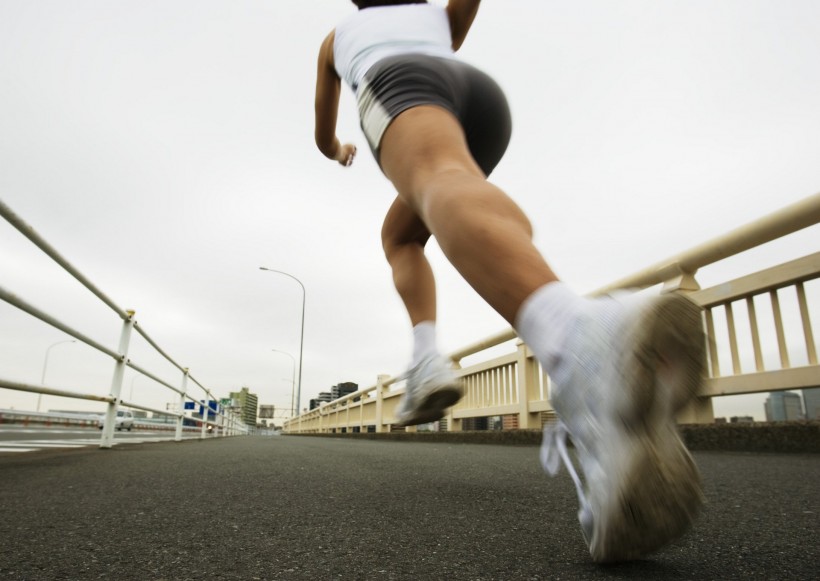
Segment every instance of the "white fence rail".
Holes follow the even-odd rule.
[[[219,406],[214,410],[210,409],[207,402],[216,400],[211,391],[193,377],[188,368],[182,367],[163,350],[137,323],[134,310],[124,310],[107,296],[18,216],[4,203],[0,200],[0,215],[9,223],[92,293],[122,320],[119,343],[117,348],[106,347],[80,331],[64,323],[10,291],[0,286],[0,299],[102,353],[114,360],[114,371],[109,394],[105,396],[61,388],[16,382],[0,376],[0,388],[61,397],[107,403],[100,448],[111,448],[114,442],[115,418],[121,406],[175,418],[175,440],[181,440],[185,421],[184,410],[186,402],[194,402],[194,406],[206,402],[198,428],[201,438],[206,438],[210,429],[215,437],[249,433],[249,428],[239,420],[238,415]],[[124,401],[121,396],[124,374],[126,366],[174,393],[178,400],[177,412],[161,410],[133,401]],[[180,372],[174,385],[129,359],[129,347],[133,331],[137,332],[157,353]],[[197,398],[189,387],[189,382],[198,387],[203,395]]]
[[[704,323],[709,343],[709,377],[703,394],[679,417],[679,421],[689,423],[713,422],[712,397],[812,387],[820,386],[820,367],[811,322],[808,284],[820,277],[820,243],[805,249],[808,254],[782,264],[701,290],[695,276],[698,269],[820,223],[820,193],[591,293],[595,296],[619,289],[642,289],[662,285],[661,292],[684,291],[704,308]],[[512,352],[461,368],[462,359],[482,353],[516,339],[515,331],[508,329],[449,355],[467,387],[465,397],[451,409],[443,425],[450,431],[462,430],[466,419],[501,415],[507,418],[509,427],[524,429],[539,428],[554,415],[549,400],[549,380],[527,347],[520,340]],[[395,422],[395,408],[403,392],[396,378],[378,376],[376,385],[322,405],[285,423],[287,433],[306,433],[352,431],[391,431]],[[806,365],[792,366],[787,338],[802,337]],[[779,361],[767,365],[764,360],[763,340],[776,342]],[[782,301],[794,301],[799,315],[796,322],[783,316]],[[759,313],[767,311],[772,333],[763,333]],[[744,313],[745,334],[739,328],[739,311]],[[814,300],[818,299],[820,286],[813,286]],[[731,372],[722,361],[725,355],[731,362]]]

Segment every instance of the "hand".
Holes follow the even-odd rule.
[[[352,144],[344,144],[339,147],[333,159],[342,165],[348,167],[353,163],[357,150],[356,146]]]

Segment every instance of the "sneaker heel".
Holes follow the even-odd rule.
[[[702,309],[690,299],[680,294],[669,295],[669,300],[662,305],[658,328],[662,330],[657,339],[659,359],[658,380],[662,389],[667,392],[670,408],[673,413],[679,413],[701,392],[706,368],[706,345],[702,321]]]

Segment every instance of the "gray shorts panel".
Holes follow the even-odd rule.
[[[405,110],[420,105],[437,105],[453,113],[462,125],[471,153],[486,175],[490,174],[505,152],[511,135],[511,119],[508,105],[502,90],[489,76],[472,66],[457,60],[416,54],[385,58],[368,71],[358,91],[358,103],[361,125],[375,158],[379,162],[379,149],[384,133],[394,119]]]

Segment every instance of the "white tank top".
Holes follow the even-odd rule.
[[[454,58],[449,20],[444,7],[430,4],[408,4],[402,5],[375,7],[360,10],[336,27],[334,45],[334,62],[337,73],[355,92],[368,69],[383,58],[400,54],[419,53],[447,58]]]

